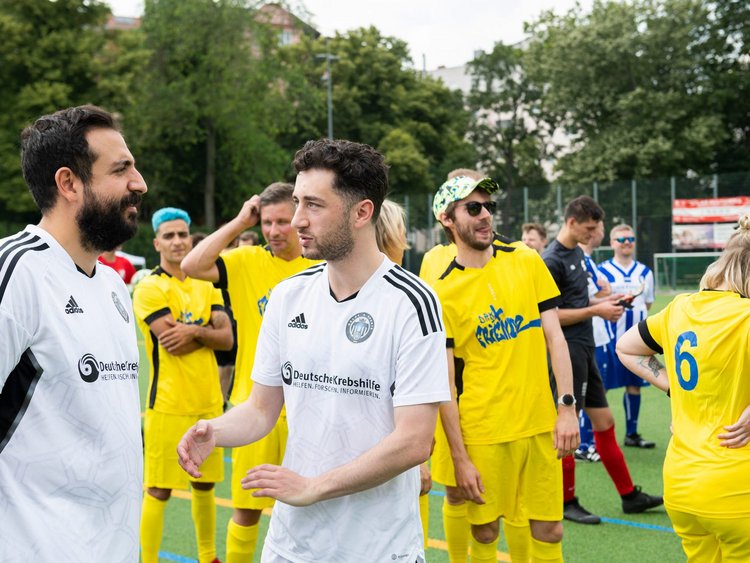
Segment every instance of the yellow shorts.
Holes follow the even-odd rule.
[[[214,418],[223,414],[220,406],[216,411],[199,415],[177,415],[158,412],[148,408],[145,415],[144,428],[145,451],[144,456],[144,486],[168,489],[187,489],[191,480],[189,476],[179,465],[176,450],[177,445],[186,431],[201,418],[205,419]],[[223,448],[216,448],[200,467],[203,477],[192,481],[208,483],[221,482],[224,478]]]
[[[553,445],[553,433],[549,432],[510,442],[488,445],[466,445],[467,452],[481,476],[485,491],[483,496],[486,504],[467,503],[468,521],[472,524],[482,524],[493,522],[502,517],[510,521],[518,521],[527,519],[545,521],[562,521],[562,468]]]
[[[431,458],[431,464],[432,480],[445,486],[456,487],[454,468],[447,439],[441,422],[438,415],[438,419],[435,434],[435,446]]]
[[[667,507],[667,512],[672,522],[675,531],[680,538],[689,563],[719,562],[726,563],[737,563],[750,561],[750,520],[747,516],[728,518],[705,517],[679,511]]]
[[[241,487],[241,481],[249,470],[259,465],[266,463],[278,465],[282,464],[288,432],[286,417],[281,415],[276,424],[269,434],[258,442],[232,450],[232,504],[234,508],[260,510],[273,506],[274,500],[266,497],[258,498],[252,496],[252,490],[246,490]]]

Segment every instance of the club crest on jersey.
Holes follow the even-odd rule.
[[[353,343],[359,343],[368,339],[374,330],[374,320],[372,316],[365,312],[354,314],[347,322],[346,327],[346,337]]]
[[[120,300],[115,292],[111,292],[111,296],[114,304],[116,308],[126,323],[129,323],[129,315],[126,309]]]
[[[91,354],[86,354],[78,361],[78,368],[80,376],[85,382],[90,383],[96,381],[99,375],[98,363],[95,357]]]

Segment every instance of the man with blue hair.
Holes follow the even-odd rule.
[[[208,460],[203,476],[190,482],[178,465],[175,445],[183,433],[199,419],[222,414],[223,400],[214,350],[230,350],[234,341],[221,294],[211,283],[190,278],[181,269],[180,262],[192,247],[189,229],[191,221],[187,211],[168,206],[155,212],[151,220],[155,234],[154,245],[160,256],[160,265],[137,285],[133,297],[135,315],[146,342],[146,349],[150,362],[149,383],[144,428],[145,450],[145,493],[143,498],[141,528],[141,555],[144,563],[157,562],[163,527],[164,511],[172,489],[192,489],[192,510],[200,563],[216,562],[215,535],[216,512],[213,485],[223,479],[223,453],[218,449]]]

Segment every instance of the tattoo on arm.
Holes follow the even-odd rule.
[[[638,364],[648,370],[653,374],[654,378],[658,378],[660,374],[660,371],[663,367],[654,355],[651,356],[640,356],[638,360]]]

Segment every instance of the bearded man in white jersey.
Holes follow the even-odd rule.
[[[42,215],[41,222],[0,241],[0,480],[0,561],[77,561],[82,562],[137,561],[142,469],[138,382],[138,353],[130,296],[125,284],[115,270],[96,263],[100,252],[122,244],[136,233],[139,202],[147,187],[112,116],[96,106],[82,106],[43,116],[23,131],[21,141],[22,174]]]
[[[418,465],[429,457],[439,402],[450,400],[441,309],[433,292],[418,278],[391,262],[377,247],[375,224],[388,188],[387,169],[382,155],[369,146],[347,141],[326,139],[308,142],[295,156],[294,164],[298,173],[294,191],[296,210],[291,224],[298,231],[304,257],[327,260],[276,285],[263,318],[253,373],[254,385],[249,399],[217,419],[199,422],[181,439],[178,450],[182,466],[191,475],[200,476],[199,466],[215,445],[235,447],[258,440],[272,428],[285,403],[289,434],[283,466],[264,464],[249,470],[242,484],[257,496],[277,498],[262,555],[263,562],[425,561],[418,503],[420,483]]]

